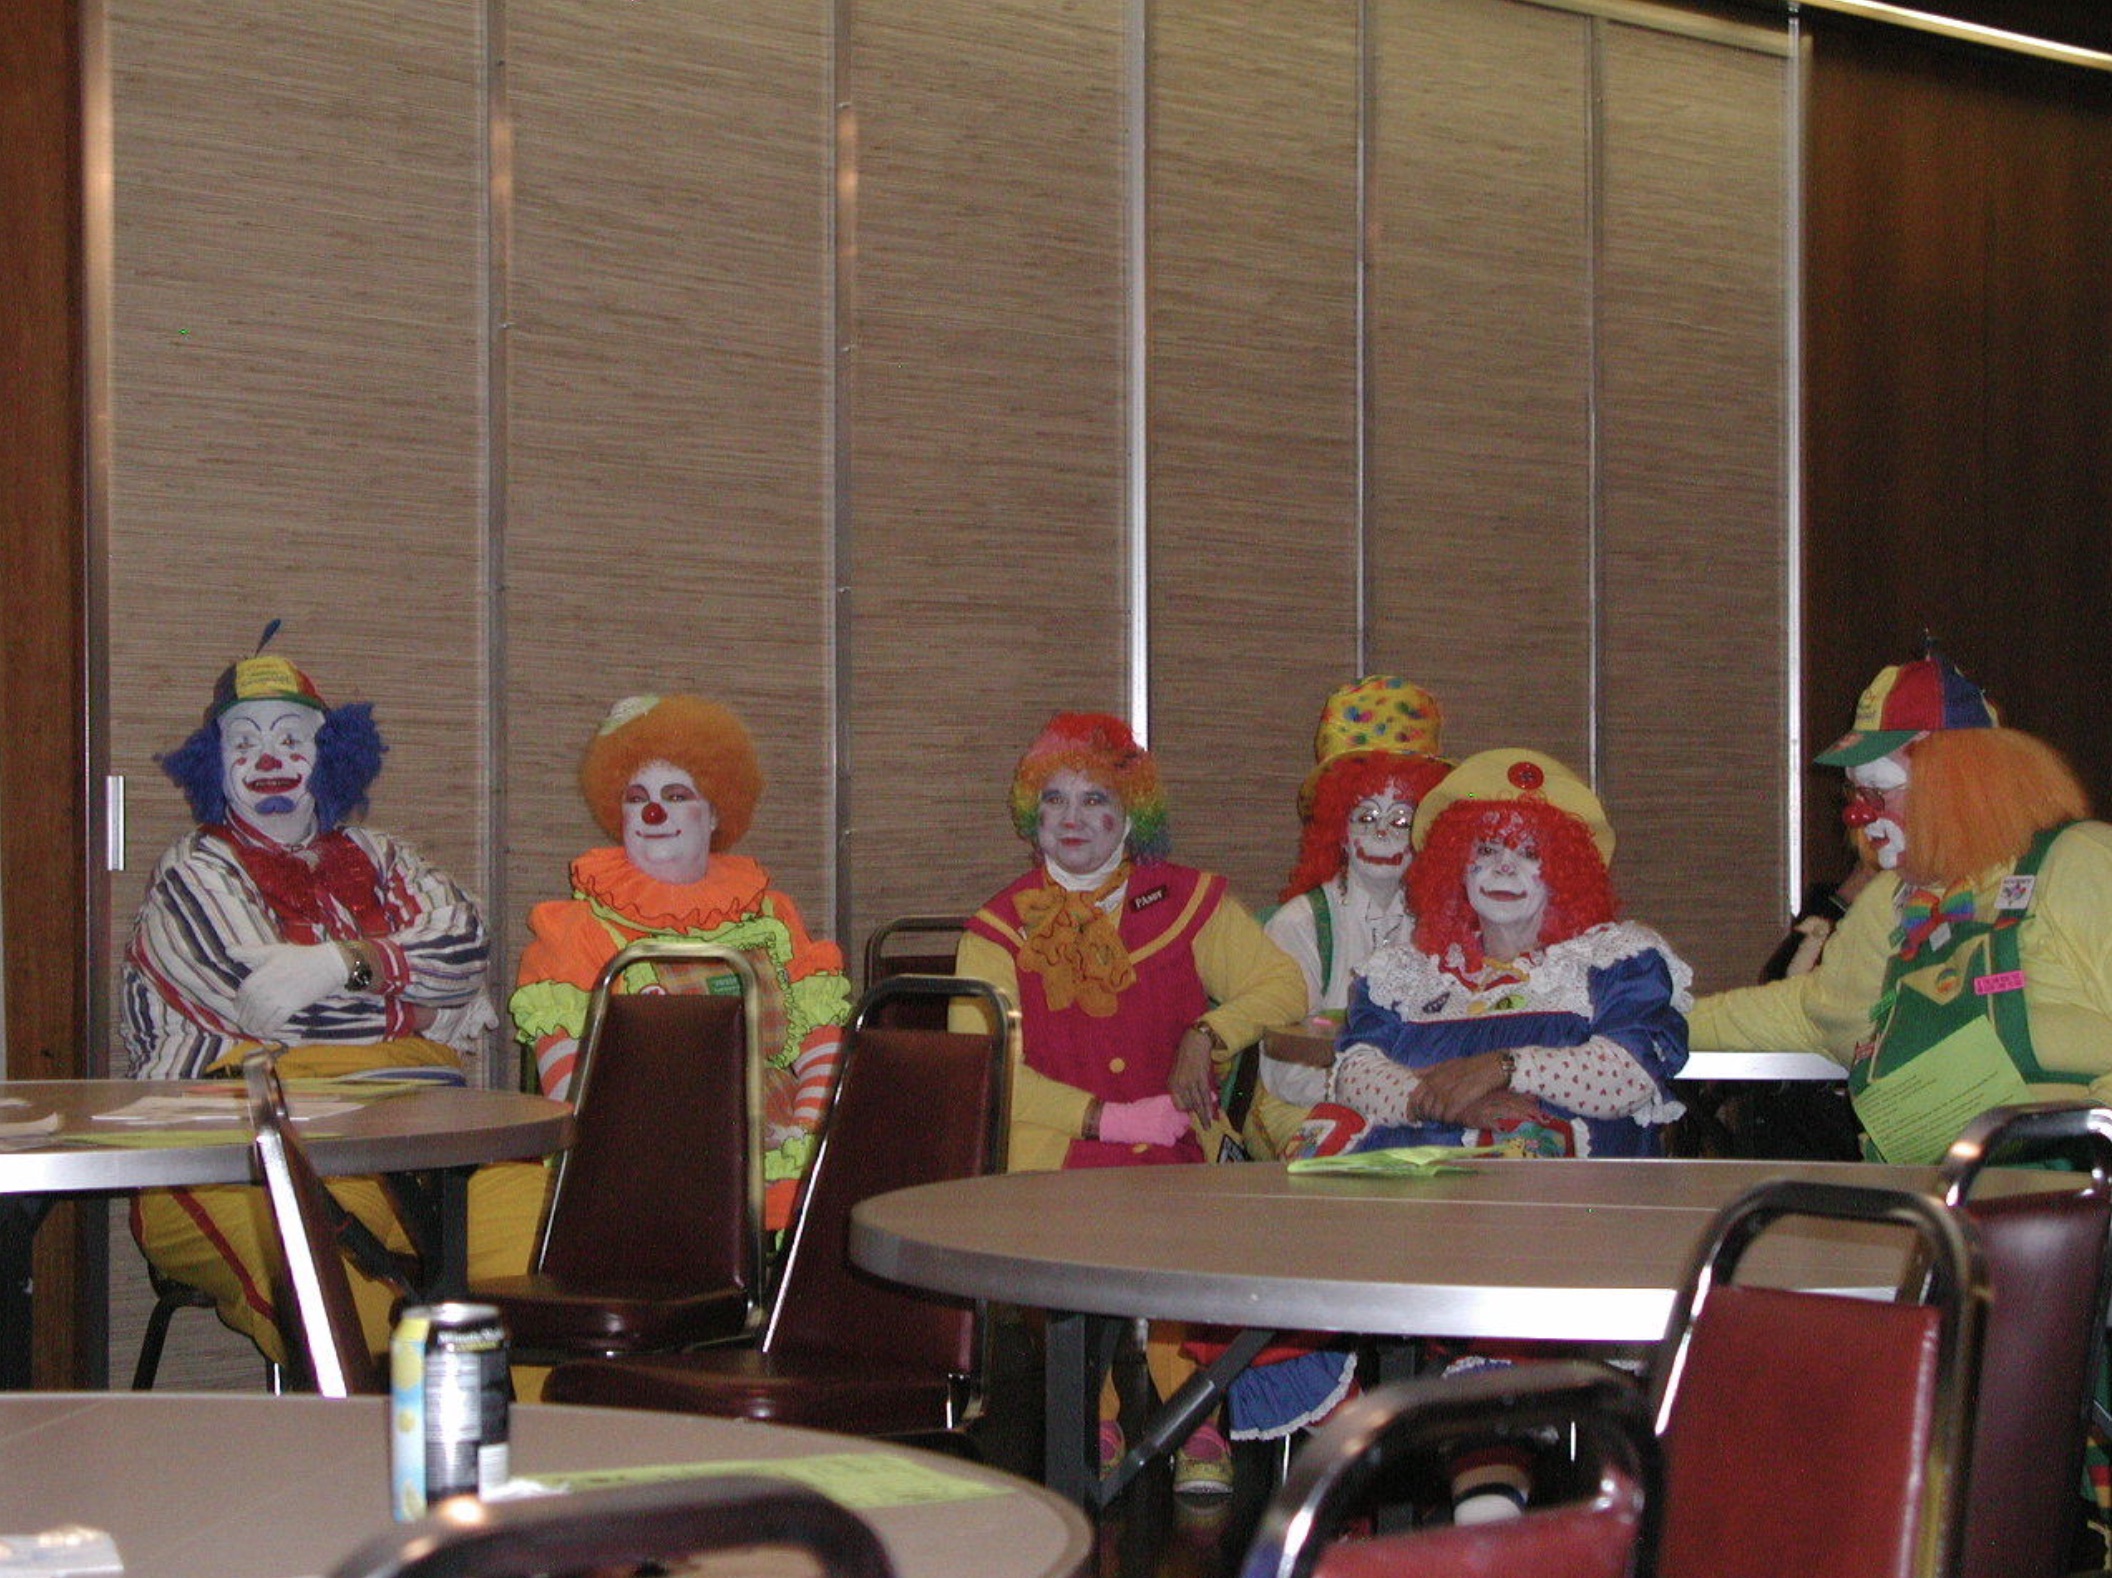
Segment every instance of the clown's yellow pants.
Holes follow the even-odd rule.
[[[267,1199],[259,1187],[228,1185],[143,1192],[135,1201],[131,1230],[149,1260],[162,1275],[208,1293],[223,1324],[249,1337],[269,1360],[284,1362],[284,1345],[273,1316],[270,1267],[275,1262],[275,1232]],[[469,1185],[467,1263],[470,1282],[527,1271],[547,1194],[549,1171],[541,1161],[484,1166],[473,1175]],[[326,1077],[359,1068],[459,1062],[450,1050],[428,1041],[411,1040],[366,1047],[295,1048],[283,1055],[278,1066],[288,1077]],[[413,1247],[380,1182],[368,1176],[328,1180],[329,1191],[393,1253],[409,1253]],[[386,1351],[395,1289],[346,1262],[370,1351]]]

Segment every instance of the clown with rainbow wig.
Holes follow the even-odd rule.
[[[973,914],[957,955],[958,974],[992,982],[1020,1006],[1024,1065],[1014,1070],[1009,1164],[1016,1170],[1195,1163],[1206,1159],[1197,1131],[1217,1120],[1217,1089],[1230,1058],[1269,1028],[1296,1020],[1306,1003],[1302,976],[1217,875],[1171,862],[1167,808],[1155,762],[1120,718],[1098,713],[1058,713],[1018,762],[1009,798],[1013,827],[1036,854],[1031,868]],[[1175,1489],[1202,1494],[1230,1489],[1230,1452],[1216,1424],[1204,1424],[1175,1455]],[[1170,1396],[1197,1366],[1180,1352],[1181,1330],[1154,1326],[1145,1357],[1162,1396]],[[1103,1400],[1102,1458],[1111,1463],[1123,1450],[1111,1394]]]

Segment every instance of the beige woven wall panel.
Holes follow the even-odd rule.
[[[1372,135],[1371,305],[1370,666],[1424,683],[1448,709],[1447,749],[1456,756],[1495,745],[1530,745],[1585,767],[1590,713],[1590,236],[1588,19],[1503,0],[1376,0],[1373,13],[1377,104]]]
[[[1297,787],[1312,764],[1312,734],[1323,696],[1354,673],[1357,652],[1358,40],[1355,8],[1202,4],[1161,7],[1153,33],[1150,248],[1150,635],[1153,744],[1172,795],[1175,848],[1180,859],[1224,872],[1249,904],[1272,902],[1295,860]]]
[[[373,824],[412,841],[469,887],[484,889],[483,628],[480,616],[480,119],[475,5],[393,6],[249,1],[201,7],[155,0],[112,0],[109,10],[114,152],[108,539],[110,761],[131,783],[128,870],[113,879],[113,931],[120,946],[155,858],[192,821],[180,795],[151,761],[195,729],[220,668],[252,650],[267,619],[286,622],[273,648],[308,669],[331,702],[370,700],[392,750],[373,796]]]
[[[286,621],[273,649],[303,665],[333,703],[370,700],[392,750],[373,796],[372,824],[411,841],[472,889],[485,892],[484,627],[481,614],[481,57],[475,4],[442,0],[412,8],[299,0],[109,0],[107,14],[113,138],[107,544],[110,769],[129,780],[128,867],[111,878],[112,939],[102,979],[114,995],[118,955],[155,859],[192,821],[183,799],[152,762],[196,727],[221,667],[251,650],[268,618]],[[255,1387],[256,1351],[202,1316],[179,1322],[160,1378],[163,1387]],[[111,1365],[128,1375],[151,1296],[119,1209],[111,1214]]]
[[[1124,708],[1124,15],[1122,0],[1054,7],[927,0],[860,0],[844,82],[858,112],[856,292],[845,338],[855,346],[846,402],[851,587],[849,877],[854,937],[901,913],[969,911],[1023,868],[1027,852],[1009,830],[1005,799],[1013,762],[1052,710]]]
[[[1600,279],[1601,423],[1601,790],[1628,845],[1619,867],[1628,908],[1667,932],[1707,986],[1749,982],[1780,932],[1787,836],[1781,794],[1786,717],[1785,278],[1787,60],[1783,56],[1611,25],[1604,30],[1603,248]]]
[[[762,859],[820,932],[827,932],[829,665],[828,379],[829,7],[814,0],[642,0],[613,9],[576,0],[508,0],[507,89],[514,134],[506,514],[507,754],[510,975],[532,903],[566,893],[568,861],[603,839],[575,787],[579,755],[613,699],[630,693],[694,691],[725,701],[744,717],[755,738],[769,785],[743,852]]]

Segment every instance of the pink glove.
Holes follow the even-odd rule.
[[[1105,1102],[1102,1107],[1098,1127],[1100,1139],[1113,1143],[1140,1143],[1163,1146],[1175,1144],[1190,1131],[1190,1119],[1175,1103],[1171,1095],[1162,1094],[1131,1102]]]

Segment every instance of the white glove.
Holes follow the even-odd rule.
[[[249,972],[234,998],[233,1016],[240,1029],[259,1039],[276,1039],[292,1018],[321,999],[345,990],[348,972],[345,955],[333,942],[312,945],[276,943],[234,946],[229,951],[230,958]]]

